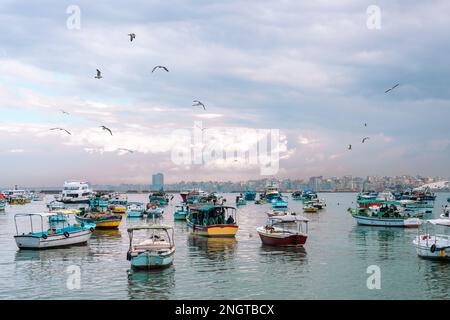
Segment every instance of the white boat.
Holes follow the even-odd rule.
[[[85,243],[90,239],[91,235],[95,228],[95,224],[69,224],[63,221],[63,226],[60,228],[53,228],[49,222],[43,220],[55,215],[57,213],[30,213],[28,214],[16,214],[14,218],[16,229],[15,241],[19,249],[43,249],[61,247]],[[20,232],[17,223],[17,218],[22,218],[24,217],[29,218],[30,231],[26,233]],[[40,218],[40,223],[33,223],[33,217],[37,217]]]
[[[448,233],[450,225],[450,219],[433,219],[431,220],[427,220],[427,223],[425,223],[425,232],[422,234],[418,233],[417,237],[413,240],[413,244],[419,257],[431,259],[444,260],[450,260],[450,235],[446,234],[440,234],[430,235],[428,231],[429,227],[436,228],[440,227],[445,228]]]
[[[163,215],[164,211],[165,210],[161,207],[154,205],[147,204],[147,209],[146,207],[145,214],[146,214],[151,217],[160,217]]]
[[[395,200],[395,196],[389,191],[384,191],[377,194],[376,200],[381,201],[393,201]]]
[[[257,232],[259,235],[263,244],[276,246],[297,245],[303,246],[307,240],[308,234],[308,227],[307,225],[309,220],[307,218],[299,216],[282,216],[278,217],[273,217],[269,218],[265,226],[257,227]],[[296,229],[289,228],[285,227],[278,227],[281,225],[288,223],[296,223]]]
[[[144,203],[140,202],[128,202],[128,204],[126,212],[126,216],[130,218],[142,218],[144,215]]]
[[[66,181],[64,184],[60,199],[59,200],[64,203],[89,203],[90,199],[94,192],[90,189],[88,182],[74,181]]]
[[[53,200],[48,203],[47,204],[47,208],[48,206],[49,210],[60,210],[65,209],[65,204],[62,202],[55,200]]]
[[[353,209],[349,208],[348,211],[356,220],[358,224],[363,225],[373,226],[396,227],[404,227],[417,228],[421,223],[421,219],[402,214],[397,208],[389,208],[386,210],[384,206],[380,211],[380,207],[371,207],[369,208],[357,208]]]
[[[142,269],[154,269],[167,267],[173,264],[175,249],[173,230],[172,226],[155,224],[153,225],[144,225],[127,229],[129,235],[130,241],[129,249],[127,253],[127,260],[129,260],[133,268]],[[146,234],[145,239],[135,244],[134,239],[136,231],[144,231]]]

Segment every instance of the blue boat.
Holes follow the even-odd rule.
[[[256,193],[255,191],[247,190],[244,194],[244,199],[247,201],[254,201],[256,197]]]
[[[3,199],[0,199],[0,211],[4,211],[7,203],[7,201]]]
[[[448,199],[447,197],[447,202],[449,202],[450,204],[450,196]]]
[[[144,207],[144,203],[140,202],[128,202],[128,204],[126,212],[126,216],[129,218],[142,218],[144,215],[145,211]]]
[[[164,268],[172,265],[174,259],[175,249],[173,230],[172,226],[154,224],[152,225],[145,225],[129,228],[127,230],[129,235],[130,241],[129,249],[127,253],[127,260],[130,261],[132,268],[141,269],[153,269]],[[137,236],[134,234],[138,231],[144,231],[146,236],[145,236],[144,240],[136,240]]]
[[[175,206],[174,216],[174,220],[183,220],[185,221],[187,216],[189,213],[189,206],[181,204]]]
[[[288,209],[288,202],[283,200],[281,197],[280,198],[272,200],[272,209],[276,211],[284,211]]]

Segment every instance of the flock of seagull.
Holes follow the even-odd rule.
[[[198,100],[193,100],[192,106],[199,106],[206,110],[206,106],[202,102]],[[158,65],[152,69],[152,73],[159,69],[165,70],[163,71],[168,72],[170,71],[166,66]],[[58,130],[63,131],[70,135],[72,133],[63,128],[56,127],[54,128],[50,128],[50,130]],[[98,69],[96,69],[96,76],[93,78],[99,79],[103,78],[101,71]],[[399,82],[392,87],[386,90],[385,94],[389,93],[400,85]],[[112,137],[113,135],[112,130],[107,127],[102,125],[100,128],[105,131],[109,132]],[[132,42],[136,37],[135,33],[131,33],[127,35],[130,37],[130,42]],[[131,153],[135,151],[128,149],[124,148],[120,148],[117,150],[125,151]],[[364,137],[360,143],[365,143],[366,140],[370,139],[370,137]],[[69,112],[61,109],[60,111],[64,114],[69,115]],[[352,144],[348,144],[348,150],[352,150]],[[364,126],[367,127],[367,123],[364,123]],[[202,131],[206,128],[202,128],[201,127]]]
[[[169,72],[169,70],[166,66],[158,65],[151,70],[153,74],[156,70],[161,69],[167,72]],[[57,127],[53,127],[55,128],[51,128],[48,130],[56,130],[63,131],[69,135],[73,134],[65,128]],[[201,101],[197,100],[193,100],[194,104],[191,106],[201,106],[206,111],[206,107]],[[96,70],[96,75],[93,77],[97,79],[101,79],[103,78],[101,70],[97,69]],[[109,132],[110,135],[113,136],[112,130],[104,125],[103,125],[99,127],[101,128],[105,131]],[[129,33],[128,35],[130,38],[130,42],[131,42],[136,38],[136,34],[134,33]],[[125,148],[118,148],[118,150],[132,153],[135,151]],[[70,113],[62,109],[60,109],[61,112],[66,115],[70,115]]]
[[[396,84],[392,87],[386,90],[385,93],[386,94],[398,87],[400,84],[398,83]],[[361,143],[365,143],[366,140],[370,139],[370,137],[364,137],[361,142]],[[348,146],[348,150],[352,150],[352,144],[349,144]],[[367,123],[364,123],[364,126],[367,127]]]

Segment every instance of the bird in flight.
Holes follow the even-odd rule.
[[[95,78],[100,79],[102,78],[101,71],[98,69],[96,69],[97,75],[96,74]]]
[[[196,127],[203,131],[207,129],[208,128],[203,128],[197,125],[196,126]]]
[[[202,106],[205,111],[206,109],[205,105],[201,102],[197,100],[192,101],[195,103],[191,106]]]
[[[60,111],[64,114],[70,115],[69,114],[69,112],[64,111],[66,110],[60,109]]]
[[[111,130],[105,126],[100,126],[100,128],[102,128],[104,130],[108,131],[111,135],[112,136],[113,135]]]
[[[365,137],[362,139],[362,143],[364,143],[367,139],[368,141],[369,137]]]
[[[349,143],[348,150],[351,150],[352,149],[352,145],[350,144]]]
[[[134,33],[131,33],[127,35],[130,36],[130,42],[131,42],[135,39],[136,35]]]
[[[67,130],[63,128],[52,128],[49,130],[57,130],[64,131],[68,134],[71,135],[71,133]]]
[[[134,153],[134,151],[129,149],[124,148],[120,148],[117,150],[126,151],[124,152]]]
[[[159,66],[155,66],[152,71],[152,73],[157,69],[163,69],[167,72],[169,72],[168,68],[164,66],[158,65]]]
[[[398,82],[396,85],[391,88],[389,88],[389,89],[384,92],[387,93],[393,90],[400,85],[399,84]]]

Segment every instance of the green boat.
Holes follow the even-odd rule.
[[[189,213],[189,206],[182,204],[180,204],[175,206],[174,216],[174,220],[183,220],[185,221]]]
[[[150,193],[149,199],[150,203],[156,203],[156,201],[159,205],[160,206],[167,206],[169,200],[165,192],[155,192],[151,194]]]

